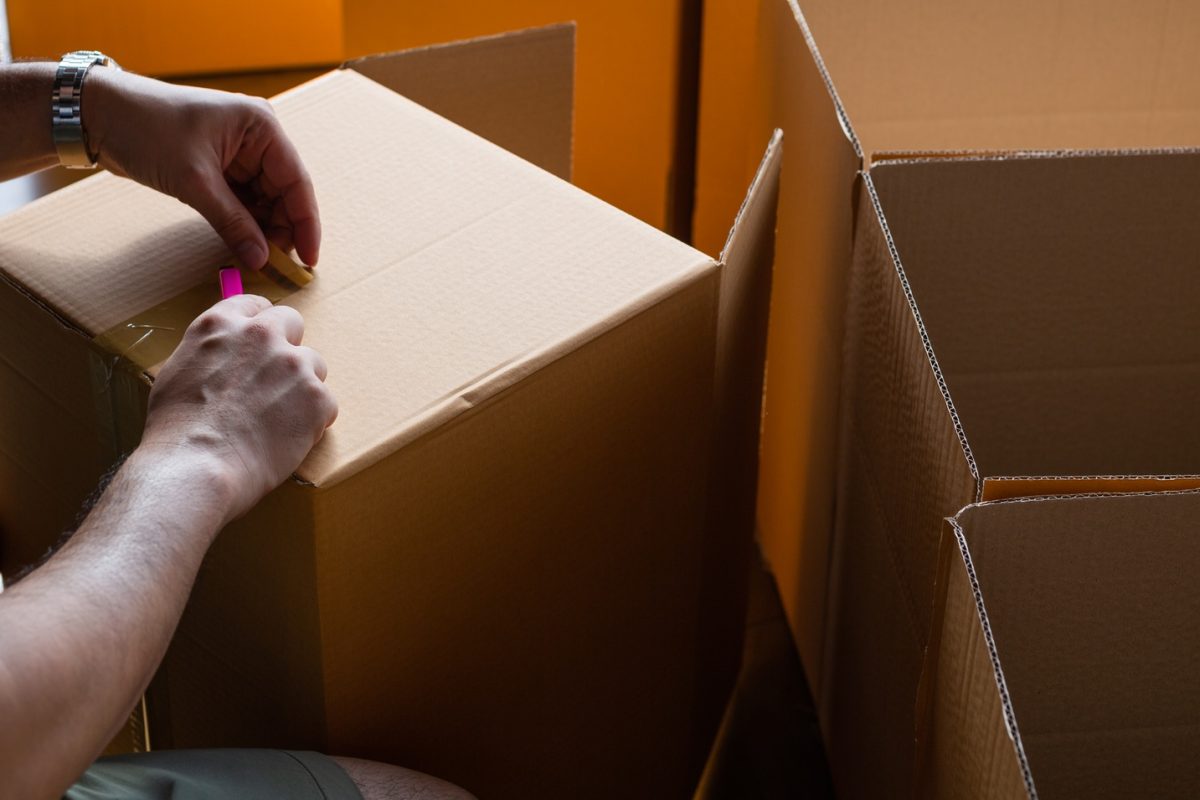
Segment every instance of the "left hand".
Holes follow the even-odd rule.
[[[131,73],[95,67],[88,75],[83,110],[89,146],[102,167],[184,201],[205,217],[245,268],[260,269],[267,260],[266,236],[286,251],[294,248],[306,265],[316,265],[322,232],[312,182],[296,150],[265,100],[226,92],[168,84]]]

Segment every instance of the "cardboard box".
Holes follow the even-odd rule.
[[[821,711],[839,787],[862,796],[912,781],[918,679],[935,612],[933,590],[942,518],[977,500],[1079,492],[1180,489],[1200,486],[1200,431],[1189,409],[1200,387],[1200,346],[1191,334],[1200,287],[1192,275],[1198,246],[1191,186],[1200,171],[1200,154],[1192,152],[915,159],[876,163],[863,179],[849,295],[839,511]]]
[[[922,773],[917,792],[925,798],[1057,798],[1194,797],[1200,776],[1194,757],[1200,744],[1200,694],[1195,677],[1200,646],[1200,596],[1193,576],[1200,565],[1200,541],[1195,536],[1200,495],[1185,492],[1150,495],[1072,496],[974,504],[947,521],[938,569],[940,615],[929,650],[922,690],[929,703],[921,733]]]
[[[276,98],[276,110],[314,176],[326,231],[318,279],[283,299],[307,317],[306,342],[325,354],[342,415],[291,480],[223,533],[211,551],[149,700],[155,746],[300,746],[393,761],[446,777],[485,797],[689,797],[737,671],[751,529],[766,306],[780,147],[774,137],[719,262],[665,235],[534,166],[561,169],[568,161],[572,29],[559,27],[355,62]],[[229,257],[200,217],[179,203],[108,175],[97,175],[0,220],[0,333],[9,385],[24,391],[4,404],[5,451],[23,490],[56,501],[56,480],[83,486],[119,451],[136,442],[149,383],[187,321],[215,297],[215,268]],[[528,163],[392,91],[415,83],[434,107],[467,111],[535,160]]]
[[[720,24],[714,37],[735,39],[757,24],[757,46],[714,53],[715,40],[704,53],[713,70],[753,76],[742,90],[706,80],[702,93],[696,226],[698,242],[717,235],[714,225],[746,172],[745,160],[721,162],[721,146],[707,151],[705,141],[748,144],[776,125],[789,134],[789,156],[781,191],[764,413],[758,524],[762,545],[776,576],[807,674],[820,706],[840,792],[878,773],[856,756],[860,749],[889,754],[896,734],[869,736],[876,720],[912,716],[911,692],[873,697],[882,684],[828,665],[849,657],[874,676],[880,669],[872,648],[833,641],[848,629],[837,606],[837,571],[856,571],[852,582],[886,605],[900,601],[877,585],[870,570],[910,570],[909,542],[920,539],[921,583],[930,573],[938,520],[975,497],[970,485],[944,485],[931,476],[920,491],[939,494],[943,502],[920,529],[895,539],[892,554],[874,553],[870,566],[851,545],[834,545],[834,530],[861,523],[865,488],[838,493],[839,449],[860,450],[870,444],[840,434],[843,378],[843,344],[858,333],[846,328],[844,313],[855,221],[873,224],[857,175],[881,159],[1092,148],[1100,150],[1185,147],[1200,144],[1200,85],[1195,81],[1197,53],[1187,44],[1200,28],[1200,17],[1168,3],[1100,2],[1063,9],[1042,4],[900,3],[763,0],[757,14],[735,12],[729,3],[716,2],[706,18]],[[861,720],[833,736],[833,718],[849,709]],[[911,406],[906,413],[936,421],[940,402],[931,394],[934,406]],[[904,512],[885,505],[878,511],[899,527],[910,524]],[[1008,480],[991,487],[1024,494],[1034,490],[1020,481]],[[919,671],[919,652],[904,661],[908,684]],[[902,447],[913,450],[929,446],[915,435]],[[922,600],[909,616],[928,623]],[[865,679],[874,704],[856,694]],[[902,503],[904,493],[888,489],[892,502]]]

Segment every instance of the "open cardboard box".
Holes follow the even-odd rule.
[[[931,299],[914,283],[915,308],[901,303],[886,318],[863,313],[859,327],[846,326],[847,285],[852,255],[888,259],[880,230],[892,212],[880,177],[877,207],[861,175],[902,168],[895,162],[1041,152],[1045,159],[991,164],[987,182],[954,194],[962,208],[945,208],[943,188],[931,177],[895,208],[938,207],[956,225],[924,218],[920,243],[897,232],[899,258],[911,273],[945,244],[958,260],[941,268],[949,284],[923,289],[959,302],[959,312],[937,324],[924,317],[935,347],[977,358],[971,370],[1010,368],[994,359],[1017,338],[995,339],[996,311],[977,320],[984,294],[1005,301],[1012,325],[1024,325],[1038,343],[1008,354],[1059,352],[1060,371],[1095,362],[1095,350],[1118,338],[1131,367],[1153,364],[1158,328],[1123,310],[1147,299],[1113,277],[1081,266],[1064,246],[1092,249],[1081,231],[1059,227],[1065,213],[1086,214],[1098,192],[1113,204],[1104,223],[1116,232],[1134,228],[1169,201],[1189,207],[1187,157],[1173,177],[1160,173],[1153,157],[1129,162],[1128,170],[1152,169],[1137,193],[1113,198],[1114,187],[1097,180],[1082,194],[1061,186],[1037,204],[1043,217],[1032,221],[1016,199],[999,202],[995,193],[1032,176],[1049,192],[1047,175],[1080,163],[1068,150],[1165,149],[1200,145],[1200,53],[1190,44],[1200,32],[1200,13],[1169,2],[1025,3],[886,3],[867,0],[762,0],[756,13],[733,13],[729,1],[705,5],[708,40],[736,40],[757,28],[757,48],[723,48],[708,59],[702,88],[697,207],[697,240],[708,240],[751,160],[721,162],[723,150],[752,152],[754,139],[776,126],[789,135],[789,160],[781,186],[760,473],[759,531],[818,704],[836,786],[846,796],[880,796],[910,783],[916,685],[932,607],[932,578],[940,520],[974,499],[986,481],[990,496],[1020,496],[1061,489],[1051,482],[1018,480],[1018,476],[1195,473],[1200,465],[1186,458],[1193,434],[1134,443],[1119,430],[1098,425],[1100,410],[1080,380],[1070,401],[1036,392],[1058,388],[1051,379],[1007,399],[1011,426],[973,448],[979,473],[963,467],[963,453],[919,335],[915,317]],[[1140,426],[1186,424],[1181,391],[1156,398],[1134,389],[1101,405],[1159,417]],[[1089,314],[1067,289],[1107,303],[1104,345],[1089,344],[1072,333],[1075,314]],[[1056,284],[1058,310],[1009,265],[1008,255],[1051,274],[1073,269],[1074,288]],[[991,410],[964,385],[959,409],[969,442]],[[1175,269],[1186,269],[1187,212],[1166,214],[1181,227],[1157,230],[1177,244]],[[1186,317],[1136,306],[1184,340]],[[1034,224],[1055,245],[1043,251],[1025,247],[1021,225]],[[1129,281],[1144,264],[1124,247],[1103,256],[1124,252]],[[856,374],[843,375],[847,344],[861,363]],[[712,72],[747,75],[747,82],[707,80]],[[1101,434],[1085,447],[1075,434],[1088,425]],[[1177,283],[1155,288],[1171,310]],[[911,363],[905,374],[925,389],[899,383],[900,364]],[[1072,481],[1073,488],[1109,488],[1111,483]],[[898,392],[872,407],[884,384]],[[1154,248],[1165,247],[1135,231],[1131,238]],[[1141,488],[1179,484],[1142,478]],[[872,483],[860,467],[873,460]]]
[[[935,610],[932,593],[942,519],[978,500],[1095,491],[1168,490],[1200,486],[1200,428],[1191,409],[1200,393],[1200,346],[1193,332],[1200,289],[1194,270],[1200,245],[1192,186],[1200,175],[1200,153],[963,158],[877,162],[863,179],[849,293],[839,514],[822,697],[831,744],[842,764],[870,762],[877,775],[850,783],[864,793],[911,780],[917,685]]]
[[[314,177],[325,230],[321,264],[310,287],[272,296],[306,315],[306,342],[324,354],[342,415],[290,480],[223,532],[207,558],[148,702],[154,746],[265,746],[310,748],[393,761],[452,779],[484,797],[686,797],[692,792],[738,667],[752,510],[780,139],[774,136],[718,262],[573,187],[559,177],[569,170],[573,27],[556,27],[355,61],[274,99],[276,110]],[[0,219],[0,345],[3,361],[3,508],[50,509],[3,520],[7,560],[37,555],[108,463],[136,443],[152,378],[192,317],[216,298],[215,269],[230,257],[198,214],[141,186],[102,173]],[[399,91],[475,131],[438,116]]]
[[[920,796],[944,798],[1194,798],[1200,775],[1195,757],[1200,744],[1200,686],[1195,678],[1200,661],[1200,588],[1195,579],[1200,560],[1195,521],[1200,518],[1200,496],[1193,492],[1062,496],[972,504],[946,523],[938,569],[938,613],[922,685],[926,703],[920,734]]]

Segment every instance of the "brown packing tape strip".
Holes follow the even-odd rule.
[[[113,366],[123,359],[145,373],[163,362],[173,353],[191,322],[221,298],[215,266],[209,280],[136,314],[94,337],[93,342],[105,353],[113,357]],[[276,304],[315,279],[311,271],[297,264],[284,252],[272,244],[269,265],[258,271],[242,270],[244,293],[261,295]]]
[[[267,264],[262,268],[262,272],[278,284],[287,288],[302,288],[312,281],[314,276],[310,269],[299,264],[280,248],[273,243],[268,242],[269,247],[268,260]]]

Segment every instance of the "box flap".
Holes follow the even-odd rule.
[[[879,0],[806,0],[803,11],[865,153],[881,150],[995,150],[1100,149],[1186,146],[1200,144],[1200,52],[1193,45],[1200,33],[1200,7],[1171,0],[1109,0],[1066,4],[1021,0],[1013,3],[987,4],[937,0],[916,6]]]
[[[982,485],[981,500],[986,501],[1012,499],[1025,497],[1088,494],[1173,491],[1191,489],[1200,489],[1200,476],[1031,476],[1002,476],[985,478]]]
[[[1011,709],[981,600],[976,596],[977,582],[959,519],[947,519],[941,536],[934,599],[934,625],[925,656],[917,698],[917,752],[914,796],[925,798],[986,798],[990,800],[1021,800],[1036,796],[1026,758],[1011,720]]]
[[[1200,686],[1194,678],[1200,645],[1200,590],[1193,576],[1200,567],[1200,543],[1195,534],[1200,511],[1200,492],[1064,497],[982,504],[965,509],[955,518],[962,560],[972,580],[958,592],[964,598],[973,594],[979,618],[991,648],[995,680],[990,691],[1001,693],[1015,744],[1026,755],[1031,782],[1044,797],[1185,797],[1193,795],[1197,776],[1195,754],[1200,746]],[[1002,730],[958,730],[987,751],[1008,746]],[[959,770],[959,763],[946,762],[942,770]]]
[[[568,181],[571,176],[572,127],[575,25],[568,23],[367,57],[346,62],[343,67],[361,73],[433,111]]]
[[[1200,251],[1196,183],[1200,176],[1200,152],[940,159],[876,164],[870,173],[895,244],[981,476],[1147,476],[1200,474],[1200,427],[1189,410],[1200,390],[1200,340],[1194,334],[1200,284],[1195,278],[1196,253]]]
[[[340,418],[297,473],[303,479],[326,486],[376,461],[432,427],[481,402],[557,356],[718,267],[709,258],[350,70],[339,70],[278,97],[275,109],[314,178],[325,234],[316,281],[285,300],[306,315],[306,342],[323,353],[331,367],[328,381],[342,405]],[[215,279],[215,268],[230,257],[200,216],[175,201],[111,175],[99,175],[38,201],[0,221],[0,271],[88,335],[98,334],[141,311]],[[66,216],[74,221],[67,230],[55,222]]]
[[[781,180],[768,338],[769,388],[765,395],[760,465],[758,515],[760,541],[778,581],[781,599],[796,637],[801,658],[815,695],[823,682],[821,656],[836,476],[838,408],[844,334],[845,289],[851,249],[855,178],[861,161],[839,120],[836,98],[806,46],[806,31],[796,24],[796,10],[784,2],[771,2],[760,7],[756,57],[766,64],[778,63],[778,69],[759,69],[765,83],[750,90],[765,94],[763,108],[732,119],[746,130],[745,150],[732,153],[739,161],[749,152],[748,164],[759,157],[763,139],[777,126],[788,134],[786,179]],[[725,227],[736,200],[720,221]],[[744,179],[735,184],[740,193]]]

